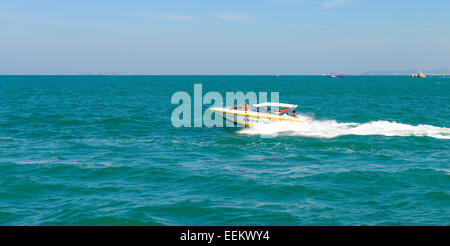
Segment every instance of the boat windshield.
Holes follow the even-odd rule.
[[[263,106],[259,107],[253,107],[249,110],[255,112],[274,114],[279,115],[286,115],[284,114],[290,115],[292,111],[295,107],[276,107],[266,106]]]
[[[293,111],[297,106],[298,105],[280,103],[268,102],[264,102],[266,103],[257,104],[251,105],[253,106],[248,106],[248,110],[252,112],[256,112],[274,114],[281,116],[284,115],[292,115]],[[238,110],[245,110],[244,106],[240,105],[240,106],[235,105],[233,109]]]

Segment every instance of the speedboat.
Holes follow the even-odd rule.
[[[297,108],[297,105],[269,102],[259,104],[255,104],[250,107],[247,105],[243,107],[241,105],[240,107],[234,106],[234,108],[220,108],[218,107],[209,109],[215,112],[221,112],[224,119],[238,125],[243,126],[254,126],[260,124],[269,124],[275,122],[283,121],[302,122],[296,115],[294,109]]]
[[[331,78],[343,78],[346,76],[342,74],[329,74],[328,77]]]

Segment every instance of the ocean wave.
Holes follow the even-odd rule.
[[[0,141],[13,141],[17,139],[10,137],[0,137]]]
[[[275,122],[271,124],[259,125],[253,127],[241,129],[236,133],[248,135],[259,135],[267,137],[286,136],[297,136],[317,138],[334,138],[347,135],[372,135],[395,136],[405,136],[428,137],[443,139],[450,139],[450,128],[432,126],[422,124],[417,126],[400,123],[381,120],[368,122],[369,123],[339,123],[334,120],[317,120],[309,116],[301,115],[300,118],[304,121],[300,123],[294,122]]]

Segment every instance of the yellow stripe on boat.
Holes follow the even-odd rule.
[[[276,117],[265,115],[253,115],[237,112],[232,112],[222,109],[212,108],[214,109],[210,109],[210,110],[227,114],[237,115],[246,117],[257,118],[264,118],[272,120],[288,121],[301,122],[300,120],[283,118],[281,117]]]

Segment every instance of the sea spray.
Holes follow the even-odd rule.
[[[372,135],[395,136],[406,136],[429,137],[444,139],[450,139],[450,128],[432,126],[430,125],[419,125],[415,126],[406,124],[381,120],[368,122],[369,123],[339,123],[334,120],[317,120],[309,116],[303,115],[298,116],[304,121],[300,123],[296,122],[275,122],[271,124],[259,125],[252,127],[242,129],[237,133],[249,135],[260,135],[264,137],[287,136],[297,136],[319,138],[334,138],[346,135]]]

